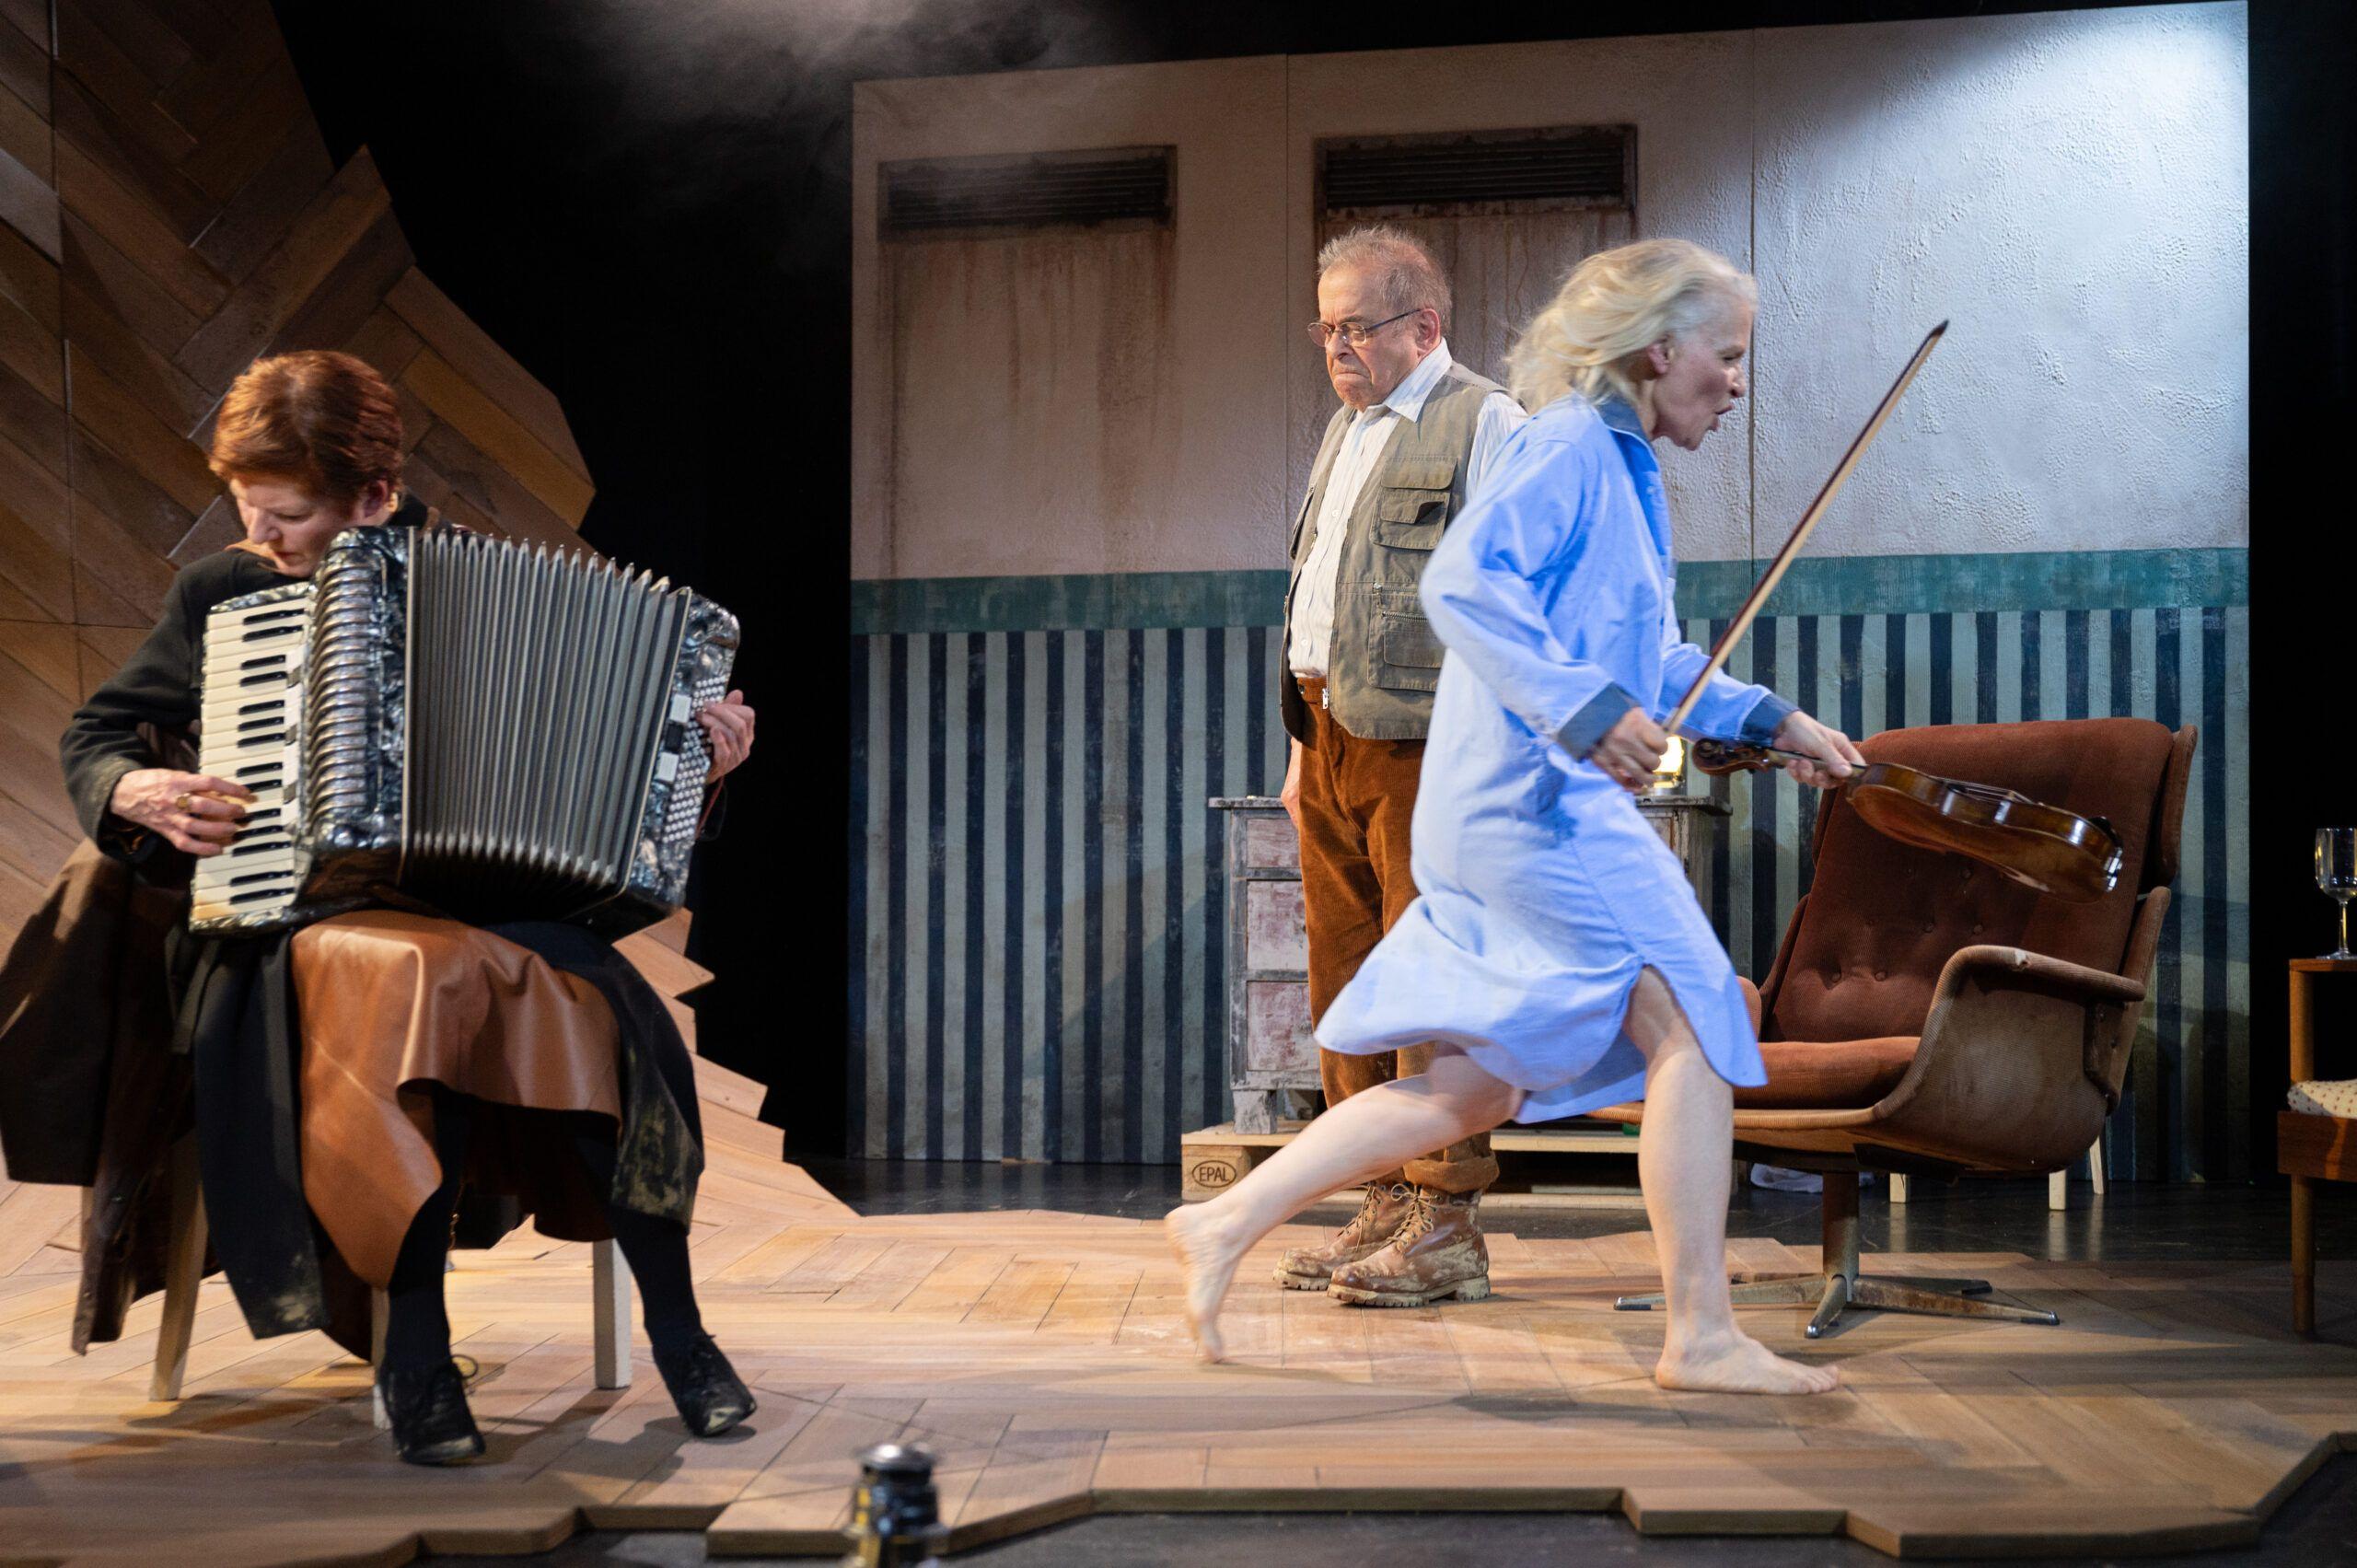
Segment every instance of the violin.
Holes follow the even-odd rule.
[[[1896,840],[1927,849],[1956,853],[1990,865],[2015,882],[2071,901],[2094,901],[2115,888],[2123,854],[2117,834],[2104,819],[2086,819],[2003,788],[1938,777],[1897,763],[1877,761],[1853,772],[1837,786],[1868,826]],[[1720,671],[1947,330],[1945,319],[1932,328],[1718,639],[1705,666],[1662,726],[1676,736],[1716,672]],[[1696,765],[1708,773],[1777,768],[1800,755],[1770,748],[1697,739],[1689,744]]]
[[[1869,827],[1894,840],[1936,852],[1953,852],[1990,865],[2016,883],[2074,903],[2097,900],[2116,888],[2124,853],[2114,827],[2104,817],[2085,818],[2004,788],[1933,775],[1893,761],[1876,761],[1854,771],[1835,787]],[[1777,768],[1802,756],[1774,748],[1698,739],[1690,743],[1690,754],[1698,769],[1712,775]]]

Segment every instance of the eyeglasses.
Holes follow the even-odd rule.
[[[1330,326],[1322,320],[1309,322],[1305,330],[1311,341],[1321,349],[1325,348],[1335,335],[1341,334],[1352,348],[1364,347],[1376,332],[1387,326],[1418,314],[1423,308],[1418,307],[1373,324],[1346,321],[1337,326]]]

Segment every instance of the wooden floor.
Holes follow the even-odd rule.
[[[707,1319],[762,1400],[748,1429],[714,1444],[688,1441],[642,1349],[636,1386],[614,1394],[593,1388],[586,1250],[524,1236],[461,1259],[449,1293],[459,1347],[483,1365],[472,1400],[491,1442],[488,1462],[447,1473],[402,1468],[368,1422],[367,1372],[317,1334],[253,1342],[219,1280],[206,1284],[182,1403],[144,1401],[158,1302],[137,1307],[126,1339],[77,1359],[65,1347],[74,1284],[74,1191],[24,1187],[0,1192],[0,1563],[394,1563],[423,1548],[512,1554],[547,1548],[579,1527],[707,1528],[716,1553],[836,1553],[857,1448],[883,1439],[920,1440],[940,1455],[942,1504],[960,1546],[1095,1510],[1619,1509],[1644,1532],[1840,1533],[1900,1555],[2153,1551],[2252,1540],[2261,1521],[2357,1424],[2357,1348],[2291,1338],[2284,1268],[2035,1263],[2014,1255],[1876,1258],[1877,1272],[1985,1273],[2003,1291],[2061,1313],[2057,1330],[1870,1316],[1821,1346],[1805,1342],[1796,1310],[1747,1315],[1777,1348],[1842,1365],[1847,1390],[1810,1400],[1664,1394],[1648,1380],[1661,1319],[1609,1310],[1612,1295],[1655,1283],[1645,1236],[1540,1242],[1494,1236],[1493,1298],[1430,1311],[1356,1311],[1266,1283],[1277,1249],[1309,1231],[1271,1237],[1232,1301],[1233,1365],[1195,1365],[1176,1307],[1177,1274],[1153,1225],[1048,1212],[859,1219],[775,1156],[778,1134],[755,1121],[752,1086],[706,1070],[710,1166],[692,1243]],[[2327,1267],[2319,1314],[2328,1338],[2357,1338],[2357,1269]],[[1809,1268],[1812,1256],[1760,1242],[1737,1245],[1743,1268]]]

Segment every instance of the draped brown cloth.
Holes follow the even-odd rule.
[[[432,1085],[441,1085],[476,1099],[466,1175],[470,1191],[516,1195],[544,1234],[586,1240],[608,1235],[600,1194],[592,1191],[571,1139],[580,1112],[621,1122],[618,1029],[611,1007],[589,981],[493,933],[447,919],[370,909],[308,925],[292,939],[292,976],[301,1018],[301,1168],[305,1199],[339,1253],[358,1277],[380,1288],[389,1280],[402,1240],[420,1208],[445,1179],[435,1144]]]

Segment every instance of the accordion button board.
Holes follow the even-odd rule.
[[[354,528],[334,540],[313,580],[226,601],[207,617],[203,670],[199,767],[255,791],[248,822],[227,852],[199,862],[191,929],[215,936],[283,929],[373,901],[422,905],[470,921],[556,920],[615,937],[666,917],[682,898],[712,755],[693,711],[724,693],[740,635],[737,618],[707,598],[581,551],[550,551],[453,529]]]

